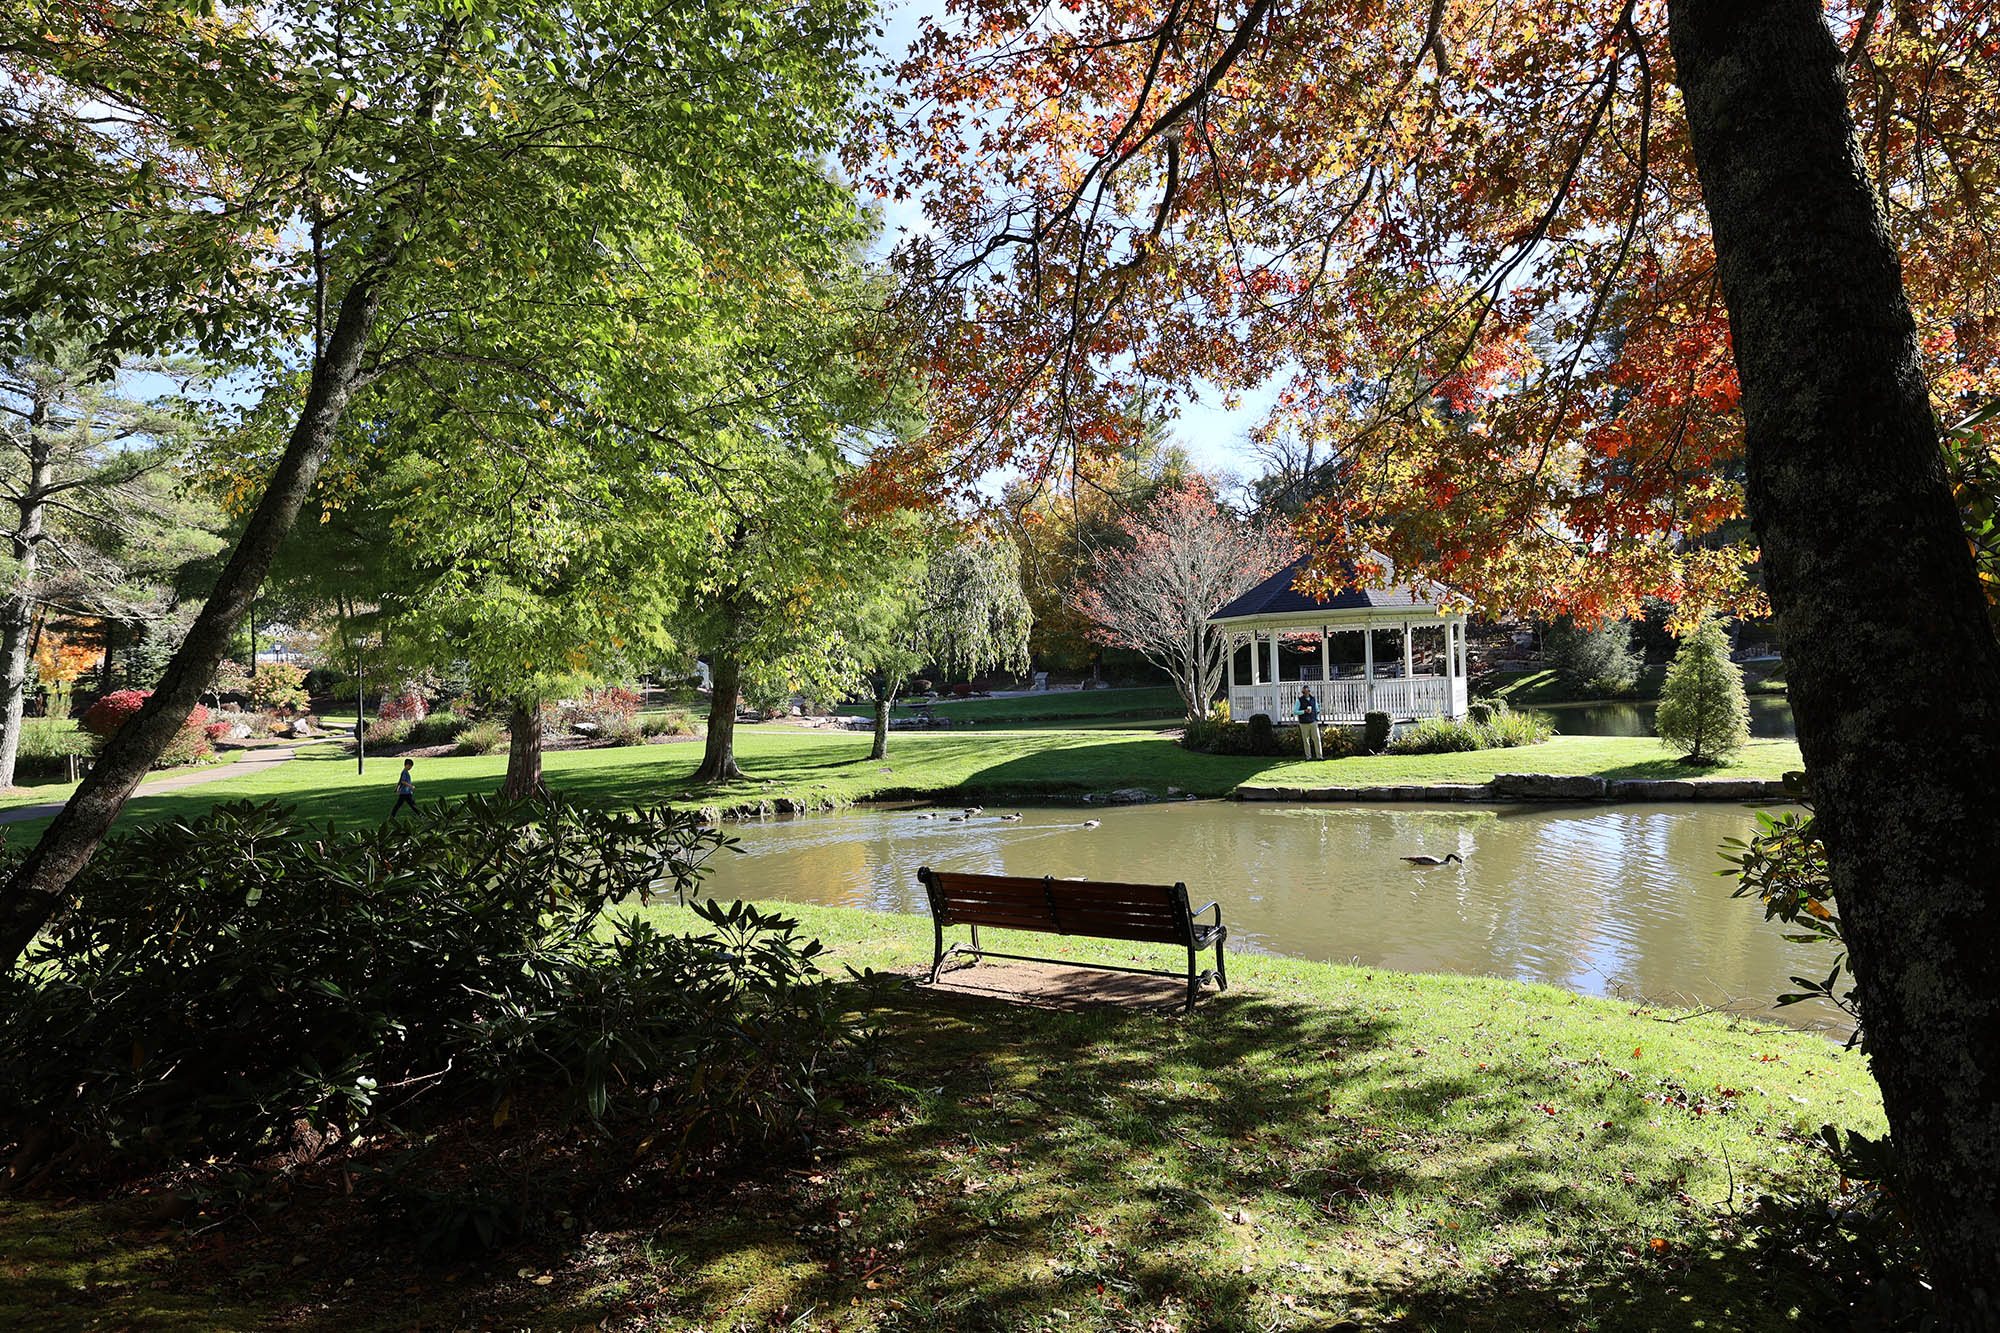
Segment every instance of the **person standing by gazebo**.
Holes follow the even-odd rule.
[[[1304,758],[1308,760],[1320,760],[1324,758],[1318,715],[1318,707],[1308,685],[1300,690],[1295,706],[1295,717],[1300,731]]]

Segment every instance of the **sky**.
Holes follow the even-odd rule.
[[[1198,401],[1182,405],[1173,432],[1201,470],[1249,479],[1260,470],[1247,444],[1247,434],[1267,410],[1275,392],[1247,395],[1235,411],[1223,406],[1220,392],[1210,388]],[[925,16],[943,17],[944,5],[937,0],[883,0],[883,33],[879,45],[886,57],[898,58],[918,33]],[[920,200],[882,201],[881,210],[888,230],[884,244],[891,245],[904,228],[922,224]]]

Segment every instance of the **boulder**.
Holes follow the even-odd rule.
[[[1608,785],[1605,779],[1591,776],[1564,776],[1544,774],[1497,774],[1492,784],[1493,794],[1500,799],[1521,800],[1602,800],[1608,796]]]
[[[231,740],[240,740],[248,738],[251,734],[251,728],[246,724],[239,722],[230,725],[226,734]]]
[[[1111,804],[1130,804],[1151,803],[1158,799],[1156,795],[1147,789],[1135,788],[1117,789],[1110,793],[1108,799]]]

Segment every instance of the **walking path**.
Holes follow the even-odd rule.
[[[230,778],[250,776],[290,760],[299,749],[325,743],[324,737],[284,745],[250,748],[234,763],[176,774],[142,783],[134,793],[135,797],[160,794]],[[0,826],[49,817],[61,810],[65,802],[58,801],[0,810]]]

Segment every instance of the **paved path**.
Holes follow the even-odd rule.
[[[180,773],[142,783],[134,793],[135,797],[155,795],[230,778],[251,776],[290,760],[299,749],[325,743],[324,737],[290,744],[249,749],[234,763]],[[59,801],[0,810],[0,826],[54,816],[65,803]]]

